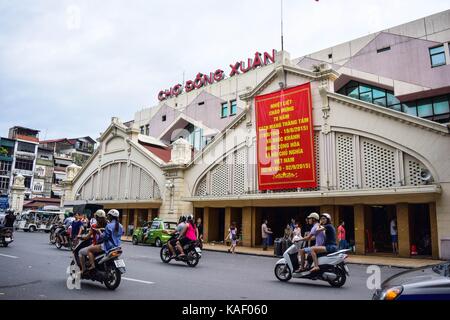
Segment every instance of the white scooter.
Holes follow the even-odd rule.
[[[276,264],[274,271],[276,278],[282,282],[286,282],[293,278],[298,278],[314,280],[320,280],[328,282],[332,287],[341,287],[346,283],[346,278],[349,274],[348,266],[345,264],[345,260],[348,256],[346,252],[351,251],[348,249],[339,251],[329,254],[318,254],[319,271],[313,272],[309,271],[313,266],[312,258],[309,254],[307,261],[307,266],[306,271],[300,272],[293,272],[300,267],[298,257],[298,253],[302,247],[303,239],[297,236],[296,236],[292,245],[284,253],[282,258]]]

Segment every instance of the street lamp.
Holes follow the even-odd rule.
[[[170,179],[172,180],[167,180],[165,186],[169,191],[170,199],[170,204],[169,213],[172,214],[174,213],[174,190],[175,186],[174,183],[174,179]]]

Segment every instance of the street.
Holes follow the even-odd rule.
[[[153,300],[157,299],[200,300],[312,300],[328,299],[363,300],[371,299],[372,293],[366,286],[368,276],[366,272],[367,266],[359,265],[349,265],[350,276],[343,288],[337,289],[333,288],[327,283],[319,281],[293,280],[287,283],[282,283],[276,279],[273,272],[276,258],[241,255],[204,251],[198,267],[190,268],[180,262],[172,262],[167,265],[162,263],[159,256],[159,248],[144,246],[134,246],[126,241],[121,244],[124,252],[122,257],[125,261],[127,270],[118,289],[111,292],[98,282],[82,281],[81,290],[69,290],[66,285],[66,270],[70,260],[71,252],[66,249],[59,250],[48,242],[48,233],[34,233],[14,232],[15,241],[6,248],[0,247],[0,300],[13,299],[30,299],[34,300],[45,299],[69,300],[78,299],[140,299]],[[404,270],[399,268],[381,267],[382,280]]]

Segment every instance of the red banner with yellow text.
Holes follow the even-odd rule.
[[[308,83],[303,85],[256,97],[257,152],[258,166],[258,180],[259,190],[272,190],[302,188],[313,188],[317,187],[315,167],[312,110],[311,85]]]

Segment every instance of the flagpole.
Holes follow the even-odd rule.
[[[279,0],[281,1],[281,50],[284,51],[284,43],[283,26],[283,0]]]

